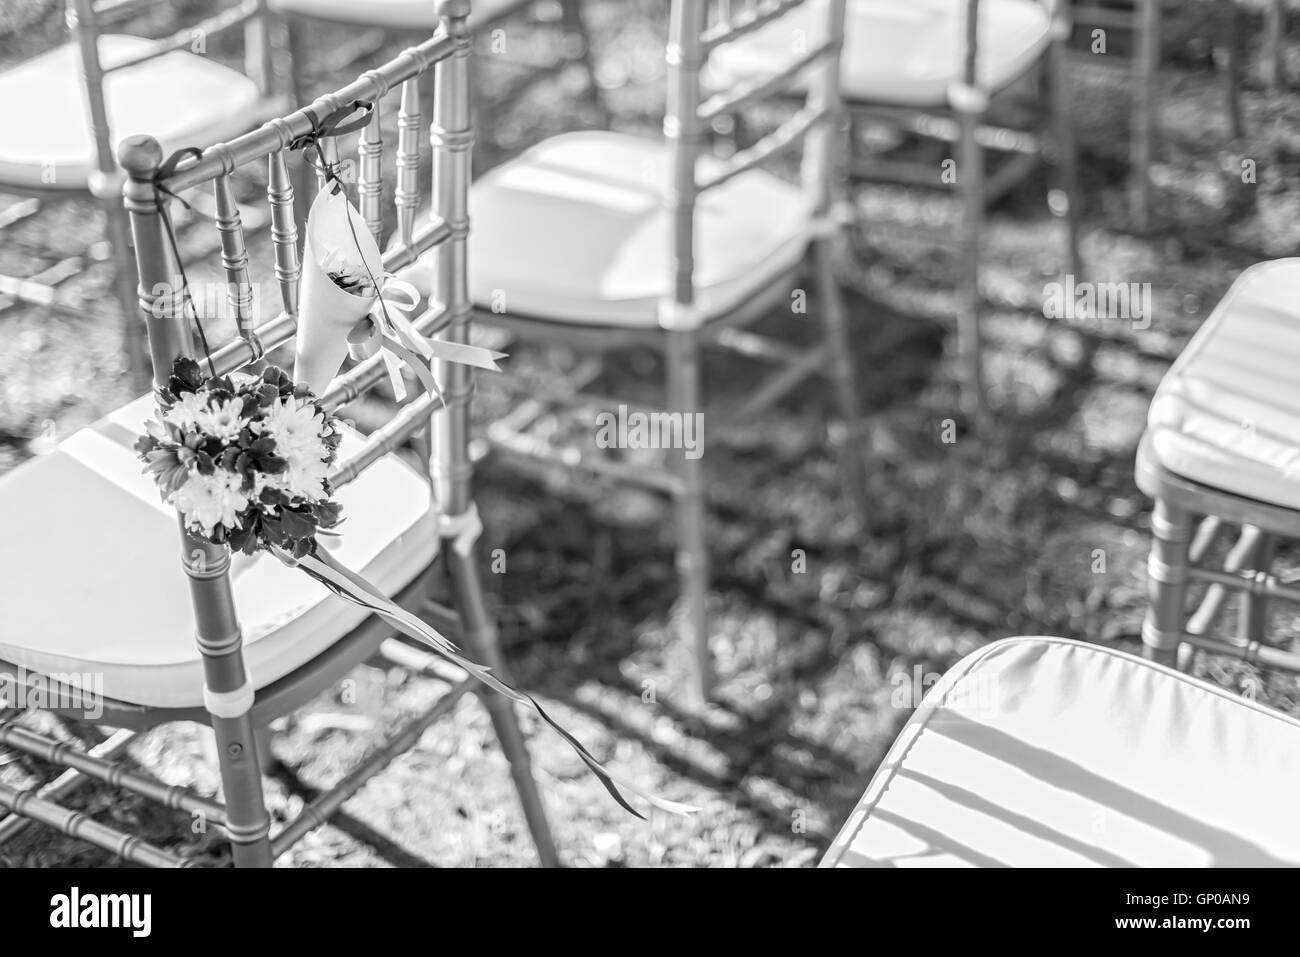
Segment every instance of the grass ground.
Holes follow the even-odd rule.
[[[1045,176],[1030,178],[993,212],[984,248],[989,380],[996,417],[987,435],[944,441],[946,420],[959,418],[945,348],[952,335],[951,250],[900,238],[896,223],[951,209],[905,191],[870,188],[856,194],[864,216],[841,276],[850,295],[856,366],[873,423],[868,527],[859,527],[838,487],[831,395],[815,384],[745,428],[709,438],[713,638],[721,676],[720,703],[701,713],[681,707],[685,656],[674,640],[670,515],[659,499],[489,458],[478,475],[485,550],[504,549],[507,573],[490,577],[516,678],[625,777],[704,808],[696,818],[634,821],[613,805],[563,745],[537,727],[529,730],[537,770],[563,856],[574,865],[804,866],[819,858],[915,703],[912,688],[982,643],[1011,634],[1050,633],[1131,645],[1144,605],[1148,503],[1132,483],[1133,457],[1153,387],[1242,268],[1300,247],[1300,118],[1291,95],[1245,89],[1247,139],[1230,142],[1195,3],[1170,23],[1162,82],[1164,143],[1155,175],[1161,228],[1141,237],[1126,231],[1124,197],[1130,88],[1119,55],[1075,54],[1070,73],[1083,169],[1086,279],[1152,284],[1151,323],[1045,319],[1043,287],[1061,272],[1060,231],[1044,205]],[[64,289],[86,302],[80,315],[12,303],[0,313],[0,472],[131,397],[117,354],[120,334],[94,206],[80,199],[51,206],[0,231],[0,272],[28,276],[75,261]],[[295,865],[523,865],[534,860],[506,770],[482,708],[471,698],[285,860]],[[272,780],[268,798],[277,822],[288,818],[399,719],[429,700],[435,685],[380,668],[364,668],[351,689],[331,692],[277,727],[276,756],[295,771]],[[661,113],[663,4],[647,0],[588,3],[601,75],[618,129],[654,131]],[[482,163],[491,164],[546,135],[594,123],[576,70],[503,101],[507,68],[490,63],[479,134]],[[181,847],[208,860],[223,853],[217,840],[120,793],[82,798],[96,816]],[[214,774],[192,730],[157,730],[132,750],[132,759],[167,780],[214,790]],[[0,62],[13,62],[58,41],[58,3],[22,0],[0,18]],[[1300,714],[1297,680],[1209,658],[1196,667],[1209,680]],[[3,864],[106,864],[105,855],[34,829],[0,851]],[[555,350],[515,349],[511,373],[546,378],[571,371],[576,357]],[[661,370],[652,353],[616,355],[610,377],[642,395]],[[708,371],[723,397],[753,382],[749,367],[718,357]],[[1277,611],[1274,634],[1290,642],[1300,623],[1289,609]],[[323,57],[344,35],[325,27],[314,34]],[[184,240],[202,253],[211,234],[198,226]],[[494,416],[502,405],[487,389],[479,415]],[[32,767],[10,765],[5,780],[28,780]],[[1254,160],[1258,182],[1242,183],[1242,160]]]

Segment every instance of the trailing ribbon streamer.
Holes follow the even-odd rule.
[[[655,797],[614,778],[587,750],[583,744],[549,715],[535,698],[512,687],[499,679],[486,667],[467,658],[457,646],[419,618],[392,602],[364,578],[340,563],[321,547],[299,559],[273,545],[270,551],[286,564],[296,566],[338,596],[361,606],[378,615],[402,633],[426,645],[488,687],[515,702],[528,706],[548,725],[567,742],[619,805],[640,819],[645,819],[623,796],[622,791],[635,795],[658,809],[685,816],[698,811],[696,807]]]

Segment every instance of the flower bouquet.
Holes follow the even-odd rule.
[[[158,391],[160,409],[134,447],[159,487],[163,500],[176,507],[187,531],[205,540],[250,554],[262,549],[309,575],[339,597],[369,609],[404,634],[423,643],[495,691],[534,710],[543,721],[564,738],[620,805],[640,817],[619,791],[625,790],[666,811],[685,813],[695,809],[661,799],[616,781],[574,736],[551,718],[534,698],[506,684],[423,621],[390,600],[362,576],[344,566],[319,544],[317,535],[340,524],[341,508],[332,498],[329,476],[343,432],[306,383],[295,383],[282,369],[268,365],[258,376],[240,373],[206,379],[193,358],[177,358],[165,387]]]
[[[305,386],[297,385],[279,368],[268,365],[259,377],[240,373],[205,380],[193,358],[177,360],[166,387],[160,391],[161,409],[135,446],[168,502],[178,508],[187,529],[210,541],[251,555],[257,548],[279,548],[298,558],[312,551],[317,531],[337,526],[341,508],[330,499],[329,468],[334,464],[341,435],[335,420],[323,409]]]

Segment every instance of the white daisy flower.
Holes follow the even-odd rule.
[[[218,403],[215,407],[206,408],[195,416],[195,425],[202,432],[226,441],[236,438],[247,421],[242,415],[243,403],[241,399],[235,398]]]
[[[178,399],[162,416],[164,421],[186,431],[197,427],[198,417],[207,413],[207,395],[196,393],[184,393]]]
[[[194,472],[183,485],[171,496],[171,502],[185,518],[187,526],[210,537],[218,523],[230,529],[241,527],[239,515],[248,505],[248,498],[241,488],[241,479],[239,475],[219,469],[210,476]]]
[[[293,496],[314,501],[326,499],[325,483],[329,471],[327,465],[318,457],[291,458],[288,461],[288,466],[279,478],[283,481],[282,487]]]
[[[291,463],[323,459],[326,450],[320,436],[325,426],[324,418],[308,400],[290,397],[274,403],[267,409],[260,423],[260,432],[276,441],[276,453]]]

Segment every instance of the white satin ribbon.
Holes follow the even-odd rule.
[[[378,297],[370,312],[348,335],[349,353],[356,359],[368,358],[377,352],[382,355],[395,397],[400,403],[407,395],[401,370],[403,365],[409,366],[427,392],[440,397],[442,392],[432,374],[431,363],[436,360],[459,363],[490,371],[501,372],[496,360],[504,358],[505,354],[475,346],[427,337],[415,330],[411,317],[421,300],[418,290],[410,283],[385,273]]]

